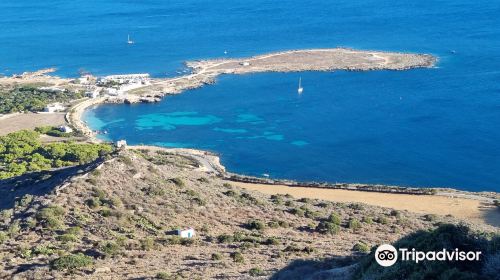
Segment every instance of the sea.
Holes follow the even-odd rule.
[[[143,0],[81,0],[67,1],[1,0],[0,5],[0,74],[6,75],[55,66],[58,76],[75,77],[84,70],[99,75],[134,73],[149,73],[155,77],[172,77],[185,70],[184,61],[213,58],[241,57],[292,49],[345,47],[359,49],[433,54],[440,60],[434,68],[403,71],[268,73],[220,76],[215,84],[166,98],[157,104],[103,105],[88,110],[83,117],[92,128],[110,132],[100,137],[111,141],[126,139],[128,143],[203,149],[217,153],[228,170],[242,174],[299,180],[396,185],[418,187],[449,187],[473,191],[500,191],[500,1],[439,0],[435,1],[347,0],[328,1],[216,0]],[[297,95],[299,77],[304,88],[303,94]],[[126,44],[128,34],[136,42],[132,45]]]

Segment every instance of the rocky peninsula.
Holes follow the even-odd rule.
[[[215,83],[217,76],[225,74],[246,74],[266,72],[330,71],[338,70],[355,71],[384,70],[406,70],[414,68],[433,67],[438,59],[430,54],[415,54],[357,50],[342,48],[327,49],[293,50],[266,54],[247,58],[217,59],[194,61],[186,62],[186,66],[192,69],[190,73],[179,77],[151,79],[150,83],[146,85],[127,90],[122,98],[113,98],[101,97],[84,101],[76,105],[67,116],[67,121],[86,135],[92,137],[93,133],[80,119],[86,108],[102,103],[124,103],[155,102],[165,95],[181,93],[186,90],[192,89]]]

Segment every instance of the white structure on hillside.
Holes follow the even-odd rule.
[[[182,238],[193,238],[196,234],[195,230],[192,228],[187,228],[185,229],[178,229],[177,232],[178,236]]]
[[[122,84],[139,83],[144,84],[148,83],[150,79],[150,75],[148,74],[128,74],[124,75],[114,75],[106,76],[100,80],[101,83],[112,82],[114,82]]]
[[[123,146],[123,148],[127,146],[127,144],[126,140],[120,140],[116,142],[116,147],[118,148],[122,148]]]
[[[96,89],[92,91],[88,91],[85,93],[86,97],[92,98],[96,98],[99,97],[100,93],[100,89]]]
[[[72,133],[73,131],[73,129],[71,127],[67,126],[59,126],[59,128],[58,128],[61,132],[66,133]]]
[[[49,104],[44,108],[44,112],[51,113],[62,111],[64,111],[65,107],[62,104],[58,103],[52,103],[54,104]]]

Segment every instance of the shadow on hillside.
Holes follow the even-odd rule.
[[[0,210],[8,209],[14,207],[16,199],[28,194],[36,196],[41,196],[49,193],[56,187],[62,185],[75,176],[91,171],[96,167],[103,162],[103,159],[99,159],[87,164],[63,168],[58,170],[35,172],[8,179],[0,180]]]
[[[293,280],[312,279],[316,280],[329,279],[350,279],[352,274],[353,264],[360,258],[352,255],[347,257],[334,257],[329,259],[319,260],[294,260],[289,265],[275,273],[270,279],[273,280]]]
[[[500,227],[500,207],[489,205],[482,205],[481,210],[482,216],[485,223],[496,227]]]

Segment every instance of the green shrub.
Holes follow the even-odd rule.
[[[20,257],[24,259],[31,259],[33,254],[33,251],[29,248],[21,248],[20,251]]]
[[[155,244],[154,240],[151,238],[145,238],[140,241],[141,245],[141,249],[147,251],[149,251],[153,249]]]
[[[304,217],[305,213],[304,210],[303,210],[299,208],[293,208],[291,209],[290,209],[289,213],[290,211],[290,213],[300,217]]]
[[[348,206],[348,207],[354,210],[363,210],[364,208],[364,206],[362,204],[358,203],[353,203]]]
[[[246,225],[248,229],[253,230],[258,230],[260,231],[265,229],[265,223],[259,220],[250,220]]]
[[[55,260],[51,263],[52,268],[56,270],[74,270],[89,266],[93,264],[93,259],[89,256],[87,256],[81,253],[77,253],[79,254],[73,254],[61,257]]]
[[[11,223],[8,228],[8,233],[9,237],[13,238],[14,237],[20,232],[20,228],[21,229],[18,221],[15,221]]]
[[[223,258],[223,256],[219,253],[214,253],[211,255],[211,259],[215,261],[222,260]]]
[[[401,212],[397,210],[391,210],[390,215],[396,217],[396,218],[400,218],[401,216]]]
[[[335,213],[331,213],[327,220],[327,221],[337,225],[340,225],[341,223],[341,219],[339,215]]]
[[[234,237],[232,235],[222,234],[217,237],[218,242],[221,243],[230,243],[234,242]]]
[[[283,196],[278,194],[279,195],[271,195],[270,199],[271,199],[274,204],[278,205],[282,205],[284,203]]]
[[[33,254],[38,255],[42,255],[49,256],[55,254],[55,249],[48,245],[37,245],[33,250]]]
[[[297,201],[307,204],[309,204],[313,201],[309,198],[302,198]]]
[[[365,216],[362,218],[362,222],[363,222],[367,224],[371,224],[373,223],[373,219],[369,216]]]
[[[370,248],[366,243],[362,242],[358,242],[353,246],[353,250],[357,252],[366,253],[370,252]]]
[[[105,200],[107,196],[106,192],[103,190],[97,187],[94,187],[92,188],[93,196],[99,198],[101,200]]]
[[[224,192],[225,195],[231,197],[236,197],[237,195],[237,193],[236,192],[232,190],[227,190],[229,191]]]
[[[350,230],[351,229],[354,231],[359,231],[357,230],[361,229],[361,224],[357,219],[353,218],[354,219],[350,219],[348,226]]]
[[[8,240],[8,236],[5,232],[1,231],[0,232],[0,244],[2,244],[6,241]]]
[[[274,220],[273,220],[269,222],[268,221],[268,226],[271,228],[276,228],[280,227],[280,225],[278,221]]]
[[[104,255],[108,257],[112,257],[117,255],[121,253],[121,246],[116,243],[112,241],[107,241],[100,245],[100,250]]]
[[[101,202],[99,198],[95,197],[94,198],[88,199],[86,202],[87,205],[91,208],[96,208],[100,206],[101,206]]]
[[[184,187],[185,185],[184,181],[180,178],[172,178],[171,181],[172,182],[177,186],[180,187]]]
[[[307,208],[305,208],[304,215],[304,216],[308,218],[313,219],[317,218],[318,214],[319,216],[318,212],[311,210]]]
[[[268,238],[265,242],[266,245],[276,245],[280,244],[279,240],[275,237],[272,237]]]
[[[81,232],[82,231],[80,227],[76,226],[74,227],[68,227],[70,228],[66,229],[66,233],[68,234],[79,235]]]
[[[264,275],[264,271],[260,268],[256,267],[255,268],[251,268],[248,273],[249,273],[250,276],[255,277]]]
[[[126,156],[121,156],[120,155],[119,160],[128,166],[131,166],[133,164],[132,159]]]
[[[389,221],[386,217],[382,216],[381,216],[377,218],[377,223],[386,225],[387,223],[388,225]]]
[[[325,234],[338,234],[340,231],[340,226],[337,224],[330,222],[326,221],[322,221],[317,225],[316,230],[317,232]]]
[[[78,239],[74,234],[70,234],[66,233],[67,234],[60,235],[56,237],[56,240],[63,242],[74,242],[78,240]]]
[[[244,258],[242,254],[239,252],[235,252],[231,254],[231,256],[234,262],[238,263],[242,263],[244,262]]]
[[[62,207],[53,205],[54,206],[48,206],[40,210],[36,215],[37,220],[45,227],[51,229],[57,229],[61,227],[62,225],[61,221],[65,213],[64,209]]]

